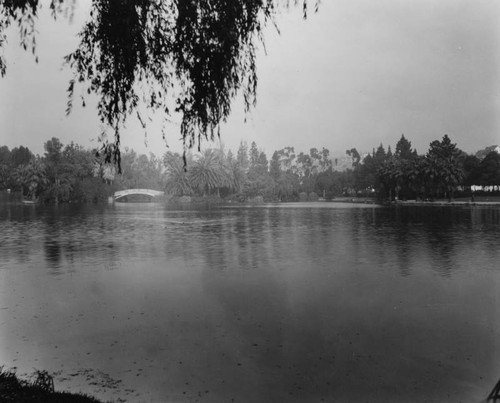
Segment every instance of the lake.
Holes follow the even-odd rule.
[[[478,402],[487,396],[500,377],[500,207],[379,207],[372,205],[332,203],[303,203],[174,210],[159,204],[119,203],[101,206],[27,206],[3,203],[0,207],[0,364],[22,375],[42,368],[54,373],[56,390],[84,391],[104,400],[140,402]]]

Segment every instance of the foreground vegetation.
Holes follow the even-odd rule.
[[[361,155],[355,148],[347,150],[345,157],[331,158],[328,149],[311,148],[309,153],[296,153],[293,147],[286,147],[273,153],[271,159],[253,141],[249,147],[242,141],[236,153],[222,148],[207,149],[200,153],[188,153],[185,160],[179,153],[167,152],[159,159],[155,154],[139,155],[126,148],[122,155],[120,172],[95,150],[87,149],[74,143],[65,146],[55,137],[44,143],[44,156],[35,155],[26,147],[21,146],[10,150],[6,146],[0,147],[0,188],[18,192],[25,198],[49,203],[70,202],[104,202],[114,191],[133,188],[146,188],[165,191],[169,197],[180,200],[195,198],[235,201],[305,201],[343,197],[368,197],[379,200],[412,199],[429,200],[459,196],[471,197],[471,185],[489,186],[489,195],[500,194],[500,155],[491,146],[474,155],[469,155],[458,148],[447,135],[431,143],[426,154],[421,155],[411,146],[411,142],[402,135],[393,153],[390,146],[386,151],[382,144],[370,154]]]
[[[0,401],[4,402],[27,403],[37,403],[41,402],[60,403],[66,402],[71,403],[99,403],[100,401],[92,397],[82,394],[75,394],[67,392],[58,392],[54,390],[54,386],[52,378],[46,371],[37,371],[33,376],[33,381],[22,380],[18,378],[14,372],[5,370],[0,367]]]

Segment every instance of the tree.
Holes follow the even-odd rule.
[[[198,189],[203,195],[210,194],[212,190],[221,188],[230,185],[229,175],[222,162],[221,155],[215,150],[211,149],[207,149],[197,157],[192,165],[188,170],[190,183],[192,184],[193,188]]]
[[[318,173],[322,171],[327,168],[324,165],[326,161],[324,163],[323,158],[323,154],[316,148],[314,147],[310,149],[310,153],[309,154],[311,158],[311,172],[313,175],[317,175]],[[323,151],[325,150],[323,147]]]
[[[95,154],[90,150],[86,150],[81,146],[73,142],[65,146],[62,155],[62,160],[67,169],[75,180],[79,179],[80,180],[87,177],[93,176],[93,167],[96,159]]]
[[[330,152],[327,148],[322,148],[320,162],[320,172],[324,172],[332,167],[332,162],[330,158],[329,159]]]
[[[313,166],[312,163],[312,159],[310,155],[305,153],[301,152],[297,157],[296,161],[297,171],[298,174],[302,182],[304,178],[309,178],[312,174],[312,170]]]
[[[44,161],[46,168],[46,173],[48,181],[47,196],[49,199],[54,200],[56,204],[60,201],[68,201],[70,197],[70,193],[72,188],[72,182],[73,176],[68,167],[64,164],[62,151],[63,145],[58,138],[52,137],[51,139],[44,143],[45,154]]]
[[[249,153],[249,162],[250,160],[249,169],[247,175],[247,179],[243,187],[243,193],[246,198],[253,198],[257,196],[261,196],[267,199],[271,199],[273,196],[274,182],[269,173],[269,163],[266,155],[263,151],[258,149],[256,143],[252,141]]]
[[[356,148],[353,148],[349,150],[346,150],[346,154],[350,156],[352,159],[352,166],[355,167],[360,163],[361,159],[361,157],[359,153]]]
[[[397,142],[393,158],[399,161],[399,166],[401,167],[403,176],[398,189],[398,198],[400,195],[404,199],[416,196],[416,191],[421,187],[416,184],[418,174],[415,170],[418,165],[413,163],[418,157],[416,150],[412,150],[411,142],[405,138],[404,134],[402,134],[400,140]]]
[[[250,170],[253,170],[257,167],[260,153],[258,149],[255,141],[254,140],[251,144],[249,152],[249,166]]]
[[[269,172],[271,177],[276,181],[278,180],[282,172],[280,164],[278,151],[274,151],[269,166]]]
[[[256,62],[257,45],[263,38],[264,27],[270,22],[275,23],[274,16],[280,3],[288,4],[288,1],[236,0],[205,1],[189,0],[177,1],[173,0],[93,0],[90,17],[79,34],[80,41],[77,48],[65,57],[65,62],[74,72],[68,88],[69,98],[67,112],[71,111],[74,96],[80,86],[83,105],[87,94],[98,96],[98,115],[103,124],[114,132],[114,141],[102,146],[108,163],[112,158],[120,167],[120,130],[130,116],[137,116],[144,128],[146,120],[141,117],[140,106],[144,105],[152,111],[159,111],[167,118],[175,111],[181,116],[180,129],[185,149],[191,147],[197,143],[199,149],[202,138],[213,139],[221,122],[229,117],[232,102],[239,92],[243,94],[245,112],[255,105],[257,85]],[[20,26],[21,46],[36,53],[35,20],[40,7],[39,0],[18,0],[0,2],[0,39],[6,33],[1,31],[14,22]],[[50,5],[54,18],[62,15],[74,3],[68,0],[51,0]],[[6,61],[2,55],[0,59],[0,75],[6,74]],[[307,0],[301,1],[305,19],[308,10]]]
[[[409,160],[413,158],[414,156],[411,145],[411,142],[406,139],[403,133],[399,141],[397,142],[395,151],[394,155],[398,158],[404,160]]]
[[[266,154],[262,151],[261,151],[258,158],[256,168],[257,172],[262,173],[267,173],[269,164]]]
[[[480,173],[479,178],[479,184],[486,186],[496,185],[500,185],[500,154],[495,151],[490,151],[486,156],[480,163],[479,168]]]
[[[394,157],[386,160],[377,171],[378,173],[379,179],[385,190],[387,196],[388,193],[389,200],[392,200],[393,198],[398,199],[400,190],[405,182],[405,178],[406,174],[404,161]]]
[[[33,200],[37,199],[47,182],[46,172],[45,167],[40,158],[33,157],[29,163],[17,167],[13,174],[18,185],[20,186],[23,197]]]
[[[295,159],[294,147],[284,147],[286,148],[274,152],[269,165],[269,172],[268,176],[273,182],[272,198],[276,200],[285,201],[290,201],[298,198],[298,193],[300,185],[298,176],[295,172],[297,171],[296,167],[293,163]]]
[[[59,171],[67,181],[68,194],[63,201],[80,202],[92,202],[105,199],[109,195],[110,189],[105,187],[102,180],[106,176],[97,162],[97,158],[95,154],[95,150],[90,150],[72,142],[64,147],[60,156]],[[114,166],[108,165],[110,169],[114,171]],[[106,183],[110,183],[109,179]]]
[[[162,189],[164,186],[164,179],[165,181],[164,173],[163,164],[161,160],[154,154],[150,152],[149,157],[148,171],[149,175],[149,179],[152,189]]]
[[[375,151],[372,155],[368,154],[363,160],[362,162],[354,167],[354,186],[357,191],[367,192],[369,190],[376,188],[376,184],[377,180],[376,174],[379,166],[375,157]]]
[[[427,168],[430,181],[433,185],[433,192],[436,197],[444,193],[451,199],[456,188],[462,181],[464,174],[459,162],[458,158],[462,152],[451,141],[446,133],[441,142],[435,140],[431,143],[426,157],[429,163]]]
[[[169,151],[163,155],[163,162],[166,169],[166,191],[171,194],[179,196],[187,196],[192,194],[193,190],[185,168],[183,163],[183,159],[181,155]],[[188,153],[188,157],[190,160],[190,156]]]
[[[21,165],[25,165],[29,163],[32,158],[34,157],[28,147],[20,146],[21,147],[16,147],[11,150],[10,157],[10,163],[12,168],[14,168]]]
[[[10,157],[11,153],[8,147],[6,146],[1,146],[0,149],[0,164],[4,164],[8,165],[10,162]]]
[[[480,178],[481,174],[480,169],[480,165],[481,161],[474,155],[467,155],[464,159],[463,163],[464,175],[464,184],[468,186],[480,184]]]
[[[248,146],[246,142],[241,141],[237,152],[236,162],[238,166],[242,169],[244,173],[248,172],[249,166],[248,150]]]
[[[331,199],[337,196],[345,195],[349,193],[349,189],[352,188],[352,170],[342,171],[335,171],[331,168],[326,171],[320,172],[317,177],[315,183],[315,192],[320,195],[324,195],[327,199]]]
[[[292,201],[298,198],[299,180],[297,175],[289,171],[285,172],[282,172],[277,180],[274,180],[274,185],[273,194],[275,199],[282,201]]]
[[[231,151],[229,151],[224,162],[228,173],[230,182],[229,189],[235,192],[239,192],[242,188],[246,179],[246,174],[244,169],[240,165],[236,159],[232,155]]]
[[[281,170],[285,172],[289,172],[296,173],[296,166],[294,166],[294,164],[296,157],[294,147],[293,147],[288,146],[278,151],[277,152]]]
[[[0,189],[5,189],[9,187],[9,176],[10,158],[11,152],[7,146],[2,146],[0,149]]]
[[[163,179],[162,164],[153,153],[150,153],[149,157],[144,154],[139,155],[135,163],[134,177],[136,182],[135,187],[140,188],[159,189],[163,188]]]
[[[373,150],[371,155],[367,154],[361,162],[355,162],[360,157],[356,149],[347,150],[347,154],[351,155],[353,159],[353,167],[354,189],[359,193],[372,196],[375,190],[380,192],[382,187],[379,176],[379,170],[388,158],[384,148],[381,143],[378,148]]]
[[[393,155],[390,144],[388,147],[388,150],[386,156],[387,158],[391,158]]]
[[[257,169],[253,171],[249,172],[247,179],[243,187],[243,195],[247,198],[253,198],[261,195],[264,199],[269,200],[273,198],[274,192],[275,183],[267,171]]]

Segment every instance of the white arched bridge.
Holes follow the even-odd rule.
[[[114,193],[113,198],[115,201],[129,195],[144,195],[152,197],[165,195],[163,191],[154,190],[150,189],[128,189],[124,190],[118,191]]]

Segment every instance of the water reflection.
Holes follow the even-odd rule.
[[[0,207],[2,230],[0,234],[0,274],[4,286],[0,301],[0,362],[30,370],[35,366],[74,373],[83,368],[99,369],[136,391],[137,397],[124,390],[95,390],[85,382],[77,386],[104,398],[161,401],[188,401],[203,397],[204,401],[344,401],[467,401],[489,391],[500,370],[497,288],[500,284],[498,238],[500,234],[498,209],[354,208],[324,204],[232,208],[205,210],[169,210],[151,205],[37,207],[32,210]],[[22,360],[14,352],[23,351]]]
[[[496,208],[483,208],[471,207],[469,211],[471,215],[471,222],[473,226],[483,226],[491,230],[500,225],[500,210]]]
[[[59,274],[58,268],[60,268],[61,256],[61,248],[56,240],[46,240],[44,243],[45,259],[47,263],[49,268],[54,269],[52,272],[54,274]]]

